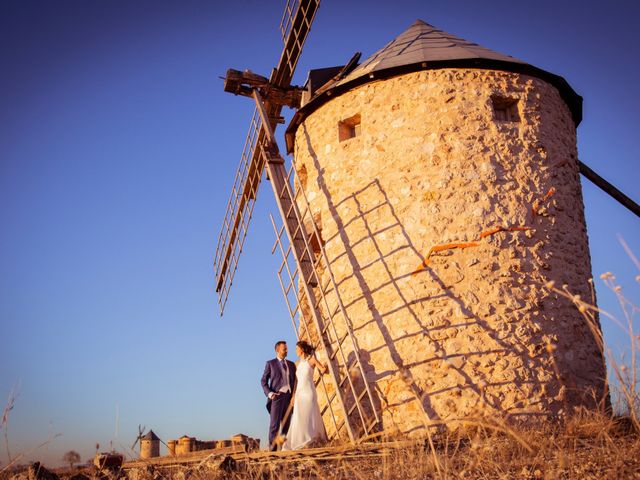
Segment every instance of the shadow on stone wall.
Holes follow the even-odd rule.
[[[523,411],[524,404],[517,402],[505,409],[503,401],[499,398],[500,386],[511,385],[518,389],[528,383],[527,391],[537,390],[552,398],[561,396],[557,383],[541,380],[535,372],[549,371],[549,357],[543,358],[538,351],[531,353],[530,346],[521,341],[514,335],[509,336],[509,341],[504,341],[504,332],[497,331],[477,313],[478,305],[455,295],[444,280],[428,265],[419,275],[431,277],[429,281],[437,285],[439,294],[410,299],[400,284],[413,274],[395,275],[389,263],[389,258],[400,251],[414,257],[416,266],[426,259],[415,247],[382,186],[377,179],[347,197],[337,200],[332,197],[323,169],[311,144],[307,131],[303,126],[307,149],[317,172],[317,185],[337,226],[337,232],[333,238],[324,238],[325,245],[335,240],[344,245],[344,252],[329,260],[332,265],[344,255],[353,269],[351,274],[339,280],[338,287],[357,284],[357,295],[351,293],[345,303],[346,311],[357,302],[366,301],[371,319],[349,319],[356,334],[373,322],[384,342],[367,350],[359,349],[361,363],[367,362],[367,381],[375,387],[381,403],[379,407],[383,410],[414,402],[420,405],[424,425],[441,420],[441,409],[434,408],[433,398],[444,393],[454,400],[461,393],[472,392],[485,410],[521,418],[544,415],[533,410]],[[492,354],[507,354],[523,359],[525,370],[535,373],[524,378],[514,369],[512,378],[498,382],[483,372],[474,371],[472,377],[466,364],[468,360]],[[464,343],[454,351],[448,351],[438,332],[445,329],[463,328],[475,325],[493,342],[494,348],[483,350],[466,350]],[[465,320],[459,323],[444,325],[428,325],[417,307],[420,303],[440,299],[454,302]],[[437,384],[425,388],[428,379],[415,377],[414,368],[429,363],[436,365],[445,364],[448,370],[457,374],[460,379],[455,386],[439,388]],[[396,344],[412,336],[423,337],[432,349],[430,355],[423,359],[414,354],[412,361],[405,360],[407,352],[401,352]],[[412,319],[417,328],[411,333],[394,338],[388,324],[391,317],[400,315]],[[411,398],[388,398],[377,382],[385,380],[401,380],[406,386]],[[369,362],[370,355],[379,350],[386,350],[394,366],[378,373]],[[376,301],[375,293],[384,288],[393,292],[395,299],[393,310],[382,312]],[[373,258],[369,255],[367,264],[361,264],[354,251],[362,241],[371,241],[376,252]],[[377,278],[375,286],[366,280],[364,271],[376,264],[385,272],[385,279]],[[389,252],[388,241],[382,239],[382,234],[393,232],[396,237],[394,248]],[[339,210],[348,203],[355,206],[350,215],[340,215]],[[347,233],[358,229],[351,228],[358,221],[362,235],[357,239]],[[380,218],[391,220],[381,225]],[[423,428],[419,424],[414,429]]]

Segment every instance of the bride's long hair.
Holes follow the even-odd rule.
[[[313,355],[315,351],[315,349],[312,345],[307,342],[303,340],[299,340],[296,345],[300,348],[305,356],[309,357]]]

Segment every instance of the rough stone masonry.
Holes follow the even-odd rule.
[[[340,294],[357,339],[367,379],[379,403],[384,428],[417,433],[428,420],[449,420],[492,411],[522,420],[561,414],[578,405],[591,405],[603,398],[605,368],[602,353],[586,322],[572,303],[545,288],[547,282],[564,285],[583,299],[591,300],[591,267],[577,163],[576,127],[569,108],[555,87],[541,79],[521,73],[486,69],[447,68],[419,71],[360,85],[330,100],[308,115],[295,131],[295,166],[309,201]]]

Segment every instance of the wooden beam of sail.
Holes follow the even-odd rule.
[[[579,169],[580,173],[605,192],[637,216],[640,217],[640,206],[629,197],[594,171],[580,160],[578,160]]]

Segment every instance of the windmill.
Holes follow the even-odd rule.
[[[581,99],[561,77],[449,34],[419,21],[358,66],[359,53],[344,66],[311,73],[306,91],[289,83],[319,4],[316,0],[287,1],[281,27],[285,47],[270,79],[248,71],[228,70],[224,91],[252,98],[256,104],[215,253],[216,288],[223,313],[246,235],[263,170],[270,182],[283,226],[278,226],[272,216],[276,245],[284,259],[277,274],[296,334],[318,345],[328,361],[330,379],[319,378],[321,411],[328,435],[358,441],[375,433],[385,420],[408,432],[450,418],[461,417],[479,407],[525,415],[556,414],[565,405],[586,403],[577,387],[599,388],[605,362],[578,313],[550,298],[539,285],[565,278],[581,283],[591,275],[578,175],[582,173],[638,214],[638,206],[576,159],[575,130],[581,119]],[[285,134],[288,153],[296,149],[296,157],[288,171],[273,134],[284,105],[297,110]],[[562,355],[559,359],[545,357],[544,342],[557,342]],[[581,261],[568,264],[561,259],[579,253]],[[509,380],[513,366],[520,386]],[[526,410],[521,406],[534,396],[537,400]],[[327,146],[319,153],[315,144]]]

